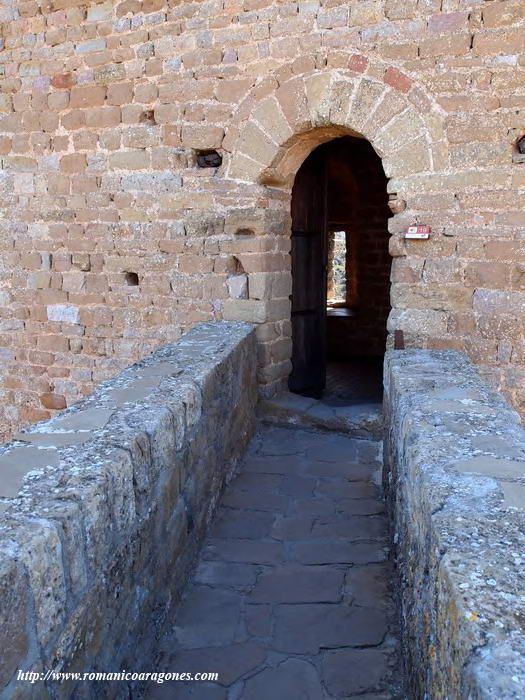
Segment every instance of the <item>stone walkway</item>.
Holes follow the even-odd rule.
[[[404,697],[400,689],[395,613],[390,593],[392,566],[388,559],[387,522],[378,487],[380,442],[351,439],[342,435],[263,426],[253,441],[239,476],[227,488],[171,632],[162,640],[159,672],[219,672],[219,683],[171,682],[148,687],[147,700],[163,698],[210,700],[322,700],[358,696],[363,700],[384,700]]]

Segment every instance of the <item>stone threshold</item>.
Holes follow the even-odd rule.
[[[326,401],[303,396],[289,392],[285,392],[274,398],[260,400],[258,406],[258,417],[264,423],[288,427],[342,432],[353,438],[371,440],[381,440],[383,436],[383,421],[382,404],[378,402],[363,403],[346,405],[331,404]]]

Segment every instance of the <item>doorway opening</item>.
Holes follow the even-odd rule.
[[[380,401],[382,397],[382,367],[387,334],[386,325],[390,307],[390,274],[391,260],[388,250],[388,218],[392,215],[388,206],[387,181],[380,159],[367,140],[346,135],[320,145],[306,159],[297,173],[292,192],[292,370],[289,380],[290,391],[336,403],[351,403]]]

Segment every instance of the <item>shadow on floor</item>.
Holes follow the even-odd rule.
[[[369,357],[362,356],[343,361],[332,360],[327,363],[326,388],[321,401],[329,405],[347,405],[365,403],[381,403],[383,396],[383,357]]]

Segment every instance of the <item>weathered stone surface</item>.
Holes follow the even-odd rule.
[[[275,515],[263,511],[251,512],[246,512],[222,507],[218,513],[215,521],[212,526],[210,533],[213,538],[233,538],[241,536],[247,539],[256,539],[268,537],[275,519]]]
[[[334,462],[316,462],[307,458],[308,449],[334,446],[334,434],[262,426],[250,445],[239,475],[229,483],[221,501],[219,527],[228,529],[229,537],[217,537],[213,525],[188,591],[173,618],[167,620],[160,668],[167,671],[179,666],[212,669],[220,674],[218,684],[230,684],[230,696],[242,698],[290,697],[321,698],[328,692],[335,697],[359,696],[377,700],[402,696],[398,662],[394,603],[389,594],[393,569],[386,562],[390,550],[385,536],[374,542],[379,521],[386,522],[385,514],[349,517],[335,514],[336,508],[363,502],[363,511],[380,510],[381,503],[377,486],[369,482],[352,482],[336,477],[304,477],[295,475],[296,465],[320,464],[330,467]],[[379,444],[360,439],[358,446],[351,440],[353,456],[368,461],[377,459]],[[345,667],[343,656],[325,661],[328,649],[362,652],[363,645],[368,653],[357,656],[359,668]],[[267,506],[269,497],[284,498],[289,516],[261,510],[258,498]],[[363,541],[351,542],[348,533],[338,533],[339,526],[352,527],[353,519],[362,523]],[[280,474],[265,473],[264,463],[281,462]],[[209,686],[195,683],[183,685],[199,695],[201,686],[205,698]],[[326,529],[323,539],[312,539],[312,529],[318,525]],[[151,684],[145,697],[157,697],[159,690]],[[242,511],[224,504],[238,504],[239,495],[244,496]],[[268,518],[276,518],[270,535],[267,531]],[[256,459],[262,471],[249,471]],[[249,524],[250,518],[255,522],[255,532]],[[363,684],[368,673],[368,685]]]
[[[245,696],[255,700],[266,700],[269,696],[285,698],[290,697],[299,697],[305,700],[317,700],[322,696],[323,690],[315,666],[305,661],[298,659],[290,659],[281,663],[275,668],[268,668],[245,682],[244,689]]]
[[[47,467],[56,467],[59,465],[60,457],[58,452],[54,448],[46,449],[40,449],[33,447],[16,447],[6,450],[0,457],[0,470],[2,474],[0,485],[0,496],[5,497],[15,497],[24,484],[24,480],[27,475]]]
[[[29,636],[30,624],[29,620],[30,616],[29,606],[30,602],[28,584],[22,568],[14,560],[4,556],[0,566],[0,623],[2,646],[2,652],[0,656],[0,685],[3,687],[8,684],[15,671],[24,663],[28,654],[31,641]]]
[[[394,526],[401,580],[402,621],[407,641],[404,651],[410,678],[410,692],[415,695],[516,698],[516,686],[525,683],[524,669],[525,642],[519,620],[523,612],[522,586],[520,570],[523,541],[523,509],[509,507],[508,494],[522,490],[525,458],[525,434],[514,411],[484,381],[461,353],[438,351],[388,352],[385,367],[385,408],[388,432],[385,479]],[[349,588],[362,586],[349,573]]]
[[[209,646],[222,646],[233,641],[239,622],[240,608],[238,595],[228,591],[210,589],[206,586],[201,586],[190,591],[176,618],[174,630],[178,644],[187,648],[199,648]]]
[[[396,582],[395,576],[396,574],[393,566],[387,563],[379,564],[370,563],[368,566],[356,566],[347,572],[345,590],[355,603],[359,605],[376,607],[378,605],[382,607],[388,604],[388,592],[389,584],[393,588]]]
[[[216,557],[228,562],[238,562],[258,564],[274,564],[283,561],[284,555],[282,544],[274,541],[263,541],[244,539],[216,539],[210,538],[204,551],[205,556]],[[242,529],[236,534],[243,535]]]
[[[189,332],[178,344],[170,345],[99,386],[96,393],[60,415],[19,435],[19,442],[0,448],[3,495],[20,496],[2,502],[0,549],[0,582],[7,586],[2,596],[0,635],[0,694],[23,698],[43,697],[44,685],[15,680],[16,669],[36,668],[37,658],[48,668],[73,668],[88,672],[94,668],[127,667],[152,668],[156,651],[153,629],[161,624],[178,596],[221,490],[244,452],[254,427],[256,394],[253,332],[244,324],[205,324]],[[198,605],[208,611],[204,620],[177,619],[177,634],[189,644],[200,634],[210,645],[233,641],[241,606],[235,594],[225,589]],[[253,586],[257,572],[247,564],[203,564],[199,572],[203,582],[195,594],[211,585]],[[97,694],[101,690],[86,681],[81,697]],[[77,693],[71,684],[61,686],[60,692]],[[144,391],[155,398],[145,404]],[[12,568],[14,554],[18,563]]]
[[[205,561],[200,564],[195,573],[195,579],[198,583],[210,585],[245,586],[249,586],[255,584],[257,573],[257,569],[253,566],[245,564],[234,564],[230,562]]]
[[[229,686],[241,677],[257,668],[264,662],[267,652],[252,642],[227,646],[195,649],[191,650],[187,649],[175,652],[170,656],[169,663],[175,668],[184,668],[186,672],[193,674],[206,671],[219,673],[219,685]]]
[[[316,654],[320,647],[333,648],[343,646],[366,646],[382,644],[388,626],[384,614],[375,609],[363,607],[355,608],[342,604],[331,605],[319,604],[311,605],[280,605],[275,612],[275,630],[272,642],[273,647],[279,651],[300,654]]]
[[[259,413],[264,422],[279,425],[291,425],[302,428],[317,428],[345,433],[352,437],[365,438],[379,440],[382,436],[382,419],[381,406],[372,404],[360,404],[344,406],[332,406],[317,400],[290,393],[285,393],[275,398],[262,401],[259,406]]]
[[[282,567],[277,570],[261,574],[250,596],[250,601],[254,603],[309,603],[337,602],[341,599],[343,576],[342,572],[325,566],[317,568],[313,567]]]
[[[357,543],[349,542],[344,539],[324,539],[302,542],[295,542],[290,545],[291,559],[302,564],[314,565],[337,564],[365,564],[382,561],[386,558],[385,548],[368,543]]]
[[[384,651],[372,649],[346,649],[327,652],[323,655],[322,669],[324,681],[329,692],[336,698],[343,698],[348,697],[347,692],[350,687],[357,694],[369,693],[386,690],[388,686],[388,658]]]

